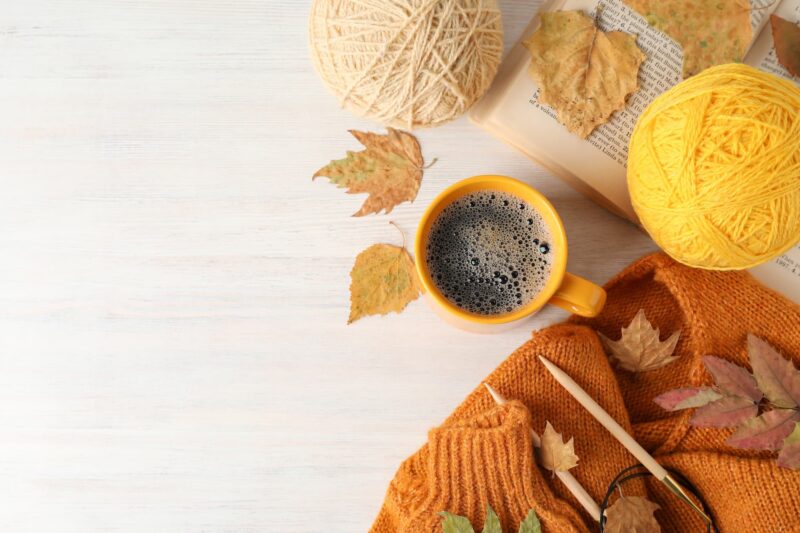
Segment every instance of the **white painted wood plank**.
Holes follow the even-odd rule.
[[[345,130],[377,127],[340,109],[313,73],[306,46],[307,2],[239,0],[30,0],[4,4],[0,21],[0,228],[0,499],[0,529],[11,531],[175,531],[240,532],[276,530],[287,532],[366,530],[396,467],[476,384],[530,334],[526,327],[495,336],[475,336],[447,327],[419,300],[401,315],[366,319],[347,327],[349,271],[356,253],[376,241],[399,242],[391,219],[411,234],[425,206],[445,186],[476,173],[504,173],[533,183],[552,199],[569,227],[571,269],[600,283],[653,246],[646,238],[463,119],[419,134],[426,158],[440,161],[426,173],[418,199],[387,216],[349,218],[362,201],[310,176],[319,167],[358,145]],[[540,2],[502,1],[508,48]],[[547,308],[530,327],[539,327],[564,318],[562,311]]]

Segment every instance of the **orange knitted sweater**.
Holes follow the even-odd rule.
[[[515,531],[531,507],[537,511],[546,533],[596,531],[598,526],[557,479],[534,464],[529,424],[542,433],[547,419],[567,438],[573,435],[580,464],[570,471],[599,503],[614,475],[637,461],[556,383],[535,357],[544,354],[567,372],[666,467],[680,471],[703,493],[722,532],[763,532],[800,531],[800,473],[777,467],[773,454],[732,448],[723,443],[733,430],[693,428],[687,424],[693,410],[668,413],[655,404],[652,398],[672,388],[711,383],[700,357],[711,353],[747,367],[746,334],[751,331],[800,364],[800,307],[758,284],[747,273],[695,270],[679,264],[661,253],[640,259],[607,284],[608,302],[602,314],[594,319],[576,318],[537,332],[485,379],[506,397],[519,400],[497,408],[484,388],[479,385],[443,424],[429,433],[429,441],[401,465],[388,489],[383,506],[371,529],[373,533],[442,531],[437,513],[444,510],[469,517],[477,527],[483,523],[487,503],[496,510],[506,531]],[[636,374],[612,370],[595,330],[615,339],[640,308],[663,335],[680,329],[682,333],[675,353],[681,359],[658,370]],[[625,483],[625,495],[645,495],[662,507],[655,514],[665,532],[705,531],[700,519],[652,478]]]

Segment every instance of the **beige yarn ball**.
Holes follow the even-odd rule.
[[[486,92],[497,70],[503,49],[501,13],[495,0],[313,0],[309,27],[311,53],[316,68],[326,85],[339,99],[342,106],[356,113],[389,125],[408,128],[435,126],[460,116]]]

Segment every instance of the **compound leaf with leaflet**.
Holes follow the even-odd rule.
[[[790,435],[784,439],[782,448],[777,461],[778,466],[795,470],[800,469],[800,423],[795,423],[794,429]]]
[[[474,533],[473,527],[469,520],[465,517],[443,511],[438,513],[442,518],[442,527],[443,533]],[[540,522],[534,510],[530,509],[526,517],[519,527],[519,533],[542,533]],[[487,505],[487,512],[482,533],[502,533],[502,527],[499,518],[492,508]]]
[[[788,437],[792,432],[796,422],[800,419],[800,413],[791,409],[774,409],[747,421],[739,427],[735,433],[729,437],[726,443],[737,448],[756,449],[777,450],[781,448],[784,439]]]
[[[794,408],[800,405],[800,373],[790,360],[784,358],[770,345],[754,335],[748,334],[748,349],[751,367],[759,388],[774,406],[781,408]]]
[[[669,391],[655,398],[654,401],[664,409],[670,411],[675,411],[690,408],[701,407],[711,402],[722,398],[723,396],[711,388],[705,387],[693,387],[691,388],[682,388]]]
[[[492,506],[487,506],[487,515],[484,523],[484,527],[481,533],[502,533],[502,529],[499,518],[491,507]]]
[[[525,519],[520,525],[518,533],[542,533],[541,524],[535,511],[532,508]]]
[[[758,411],[758,407],[755,403],[748,399],[737,396],[727,396],[699,408],[690,420],[690,424],[697,427],[708,427],[723,428],[735,426],[757,415]]]
[[[442,527],[443,533],[474,533],[474,530],[470,522],[466,517],[455,515],[445,511],[443,511],[438,514],[443,518],[442,523]]]
[[[763,397],[763,393],[758,389],[756,381],[751,373],[745,369],[735,364],[715,356],[704,356],[703,361],[706,368],[714,379],[716,386],[728,395],[733,395],[748,398],[754,402],[758,403]]]

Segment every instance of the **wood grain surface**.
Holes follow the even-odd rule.
[[[465,119],[418,133],[426,158],[439,161],[426,172],[417,201],[399,206],[390,216],[349,217],[363,201],[311,176],[316,169],[358,145],[345,130],[379,128],[342,110],[320,82],[308,58],[306,27],[309,3],[298,0],[27,0],[3,3],[0,16],[0,345],[0,531],[62,532],[350,532],[368,529],[396,467],[487,373],[530,335],[530,330],[565,318],[564,312],[548,307],[528,326],[490,337],[470,334],[446,326],[420,299],[399,315],[365,319],[347,327],[349,272],[356,254],[374,242],[400,243],[391,219],[411,234],[426,204],[447,185],[474,174],[497,173],[519,177],[543,191],[562,213],[570,238],[570,270],[600,283],[655,246],[637,230],[596,206]],[[539,6],[538,1],[502,1],[507,49]]]

